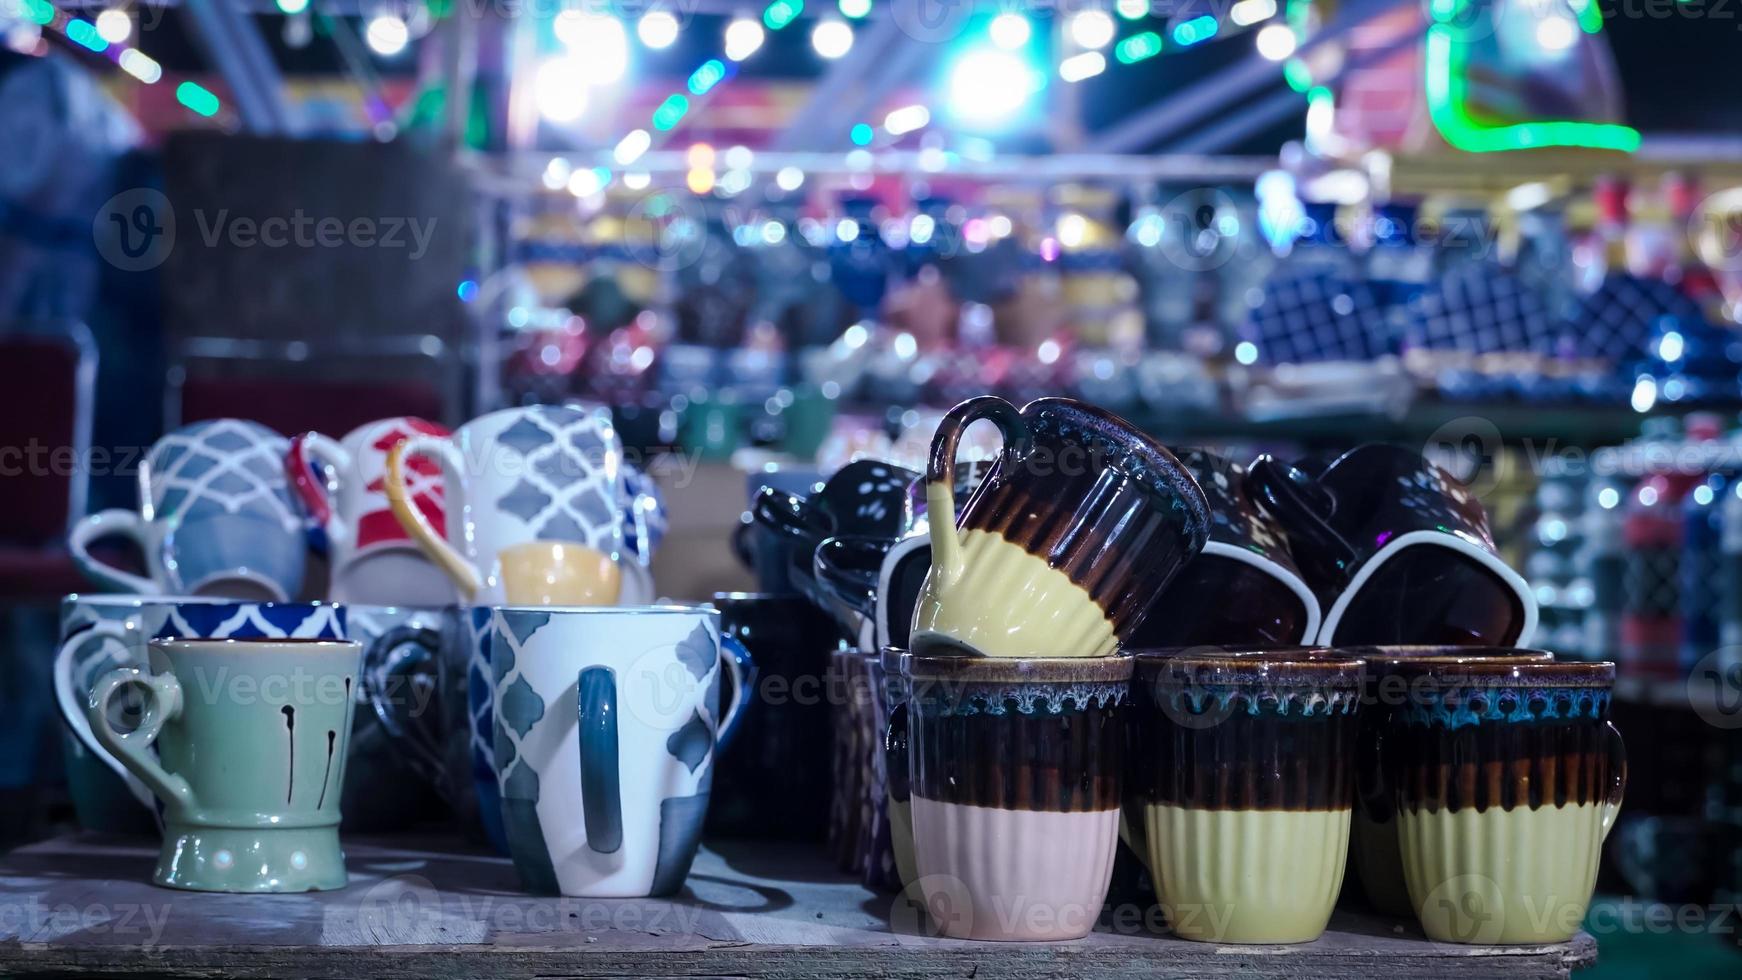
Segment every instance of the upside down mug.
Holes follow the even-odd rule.
[[[962,652],[1001,657],[1108,656],[1133,635],[1170,581],[1206,544],[1210,521],[1208,503],[1195,481],[1168,450],[1115,415],[1067,398],[1040,398],[1020,410],[1000,397],[985,396],[964,401],[947,413],[933,441],[926,481],[933,562],[917,605],[911,644],[914,654]],[[997,460],[958,514],[953,491],[955,454],[963,429],[981,417],[996,423],[1006,441]]]
[[[411,436],[422,435],[443,439],[451,434],[445,427],[416,417],[395,417],[367,423],[337,441],[312,431],[291,439],[286,459],[287,476],[315,525],[325,530],[330,552],[330,595],[335,601],[400,606],[440,606],[454,601],[454,588],[440,569],[426,557],[395,515],[389,501],[386,482],[388,453]],[[434,463],[420,457],[405,466],[405,492],[410,505],[420,510],[436,532],[445,534],[445,514],[440,472]]]
[[[607,412],[563,406],[533,406],[497,411],[463,425],[450,439],[426,435],[412,436],[389,451],[385,484],[390,505],[406,531],[448,575],[466,603],[583,605],[617,603],[623,581],[615,564],[626,557],[623,511],[622,448]],[[421,507],[410,505],[411,467],[422,457],[439,461],[447,521],[439,529]]]
[[[275,640],[158,640],[150,644],[150,669],[119,668],[98,680],[86,711],[96,738],[158,796],[164,807],[164,837],[153,881],[166,887],[224,892],[297,892],[344,888],[347,877],[339,841],[340,801],[361,652],[360,644],[348,641],[279,639]],[[127,685],[144,687],[146,699],[141,721],[133,731],[121,732],[108,721],[109,700]]]

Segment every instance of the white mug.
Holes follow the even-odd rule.
[[[452,434],[445,427],[416,417],[395,417],[364,424],[337,441],[314,431],[292,438],[286,460],[289,478],[315,525],[326,531],[331,566],[329,596],[333,601],[398,606],[440,606],[456,602],[455,588],[443,571],[427,557],[396,517],[389,502],[386,484],[388,454],[394,447],[414,436],[445,438]],[[446,514],[440,470],[432,463],[421,459],[408,462],[405,476],[406,492],[415,506],[438,532],[445,529]],[[317,470],[326,476],[317,480]]]
[[[583,545],[622,565],[625,558],[622,488],[623,449],[608,412],[563,406],[534,406],[499,410],[465,424],[449,439],[422,434],[407,439],[388,454],[386,483],[388,499],[405,530],[450,577],[466,603],[499,604],[510,600],[504,593],[503,556],[517,546],[559,542]],[[447,519],[445,529],[436,528],[421,508],[406,505],[410,489],[409,469],[420,456],[440,462]]]

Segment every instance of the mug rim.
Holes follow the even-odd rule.
[[[1533,684],[1562,687],[1612,688],[1616,675],[1616,663],[1609,661],[1522,660],[1517,658],[1444,656],[1418,658],[1400,661],[1390,665],[1394,673],[1411,677],[1431,685],[1436,681],[1451,684],[1471,682],[1485,684]]]
[[[1555,655],[1550,651],[1537,648],[1494,645],[1467,646],[1422,644],[1404,644],[1400,645],[1354,645],[1333,647],[1360,657],[1376,668],[1392,669],[1401,664],[1441,661],[1468,662],[1490,660],[1503,662],[1538,663],[1554,663]]]
[[[600,615],[720,615],[720,610],[707,603],[688,604],[674,603],[652,603],[637,605],[599,605],[589,606],[567,605],[483,604],[463,607],[469,609],[486,608],[494,612],[533,612]]]
[[[1163,686],[1213,683],[1240,686],[1267,686],[1292,683],[1323,683],[1356,687],[1367,668],[1367,660],[1335,648],[1319,646],[1280,646],[1221,649],[1199,647],[1140,651],[1134,655],[1138,675],[1147,683]]]
[[[242,645],[268,645],[306,650],[320,648],[333,648],[331,652],[355,652],[360,654],[364,645],[360,640],[306,637],[236,637],[214,638],[166,637],[150,639],[149,646],[154,649],[172,649],[211,650]]]
[[[906,675],[916,681],[926,680],[967,683],[1041,683],[1126,682],[1133,676],[1134,660],[1129,656],[1117,653],[1109,656],[1020,658],[979,656],[960,654],[922,654],[909,652],[906,659]]]

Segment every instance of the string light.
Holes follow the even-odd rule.
[[[1014,50],[1022,47],[1028,43],[1032,35],[1032,29],[1027,17],[1017,13],[1005,13],[997,16],[992,20],[989,29],[989,35],[994,45],[1005,50]]]
[[[923,128],[930,123],[930,111],[923,105],[915,104],[896,109],[887,114],[884,121],[884,129],[894,136],[900,136]]]
[[[1277,6],[1275,0],[1239,0],[1230,9],[1228,15],[1230,22],[1237,26],[1246,27],[1269,19],[1277,13]]]
[[[1068,57],[1059,64],[1059,72],[1062,79],[1068,82],[1078,82],[1100,74],[1105,71],[1108,62],[1100,51],[1087,51]]]
[[[216,95],[197,83],[190,81],[183,81],[178,86],[175,93],[178,102],[198,114],[207,117],[215,116],[221,105]]]
[[[676,41],[680,28],[678,21],[671,13],[661,10],[654,10],[643,15],[637,23],[637,35],[641,42],[650,49],[661,50],[668,47]]]
[[[1115,56],[1120,63],[1131,64],[1153,57],[1161,53],[1163,45],[1160,35],[1152,31],[1145,31],[1128,37],[1120,41],[1115,48]]]
[[[1068,21],[1068,28],[1072,41],[1080,47],[1086,49],[1101,49],[1111,43],[1116,32],[1116,26],[1112,18],[1104,11],[1096,9],[1080,11]]]
[[[724,46],[726,57],[733,61],[743,61],[755,53],[764,43],[765,33],[761,25],[747,18],[738,18],[729,23],[725,31]]]
[[[1284,24],[1272,23],[1259,30],[1255,37],[1256,48],[1261,56],[1272,61],[1281,61],[1292,56],[1297,47],[1297,40],[1292,29]]]
[[[109,9],[98,14],[95,20],[96,31],[104,40],[111,44],[121,44],[127,41],[132,34],[133,28],[132,20],[128,13],[119,9]]]
[[[384,57],[393,57],[404,51],[410,40],[409,29],[405,21],[396,15],[390,14],[381,14],[370,19],[365,26],[365,40],[373,52]]]
[[[818,22],[813,29],[810,38],[812,47],[818,55],[826,59],[833,60],[842,57],[850,51],[854,41],[853,30],[845,21],[826,19]]]
[[[872,0],[839,0],[838,7],[842,15],[854,19],[861,19],[869,15],[872,9]]]

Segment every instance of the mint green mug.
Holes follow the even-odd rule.
[[[340,799],[362,648],[357,642],[273,638],[269,640],[153,640],[149,645],[149,671],[126,667],[109,672],[94,685],[87,711],[94,737],[146,785],[163,805],[164,835],[154,882],[167,887],[219,892],[299,892],[343,888],[348,882],[338,835]],[[138,728],[124,733],[111,725],[109,701],[127,685],[143,688],[146,704]]]

